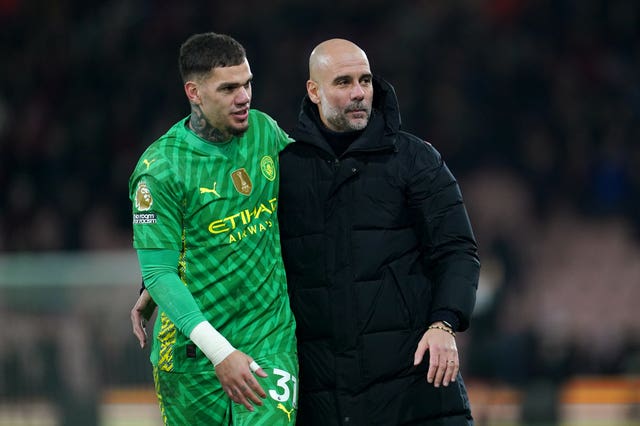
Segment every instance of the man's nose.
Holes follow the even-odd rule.
[[[246,87],[241,87],[239,90],[235,100],[236,100],[236,103],[241,104],[248,103],[251,99],[250,89],[244,88]]]
[[[352,99],[363,99],[365,94],[365,91],[362,86],[358,83],[356,83],[353,88],[351,95]]]

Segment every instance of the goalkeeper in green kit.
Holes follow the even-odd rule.
[[[289,306],[285,273],[281,256],[277,214],[279,177],[278,154],[291,140],[272,118],[259,111],[250,109],[252,75],[244,48],[232,37],[213,33],[192,35],[181,47],[179,58],[180,71],[192,113],[172,127],[143,153],[130,179],[129,192],[133,207],[133,234],[142,274],[147,290],[159,308],[154,327],[151,355],[156,390],[164,423],[168,425],[283,425],[295,423],[298,369],[294,319]]]

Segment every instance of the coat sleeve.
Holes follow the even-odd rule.
[[[459,320],[458,330],[462,331],[468,328],[475,301],[480,265],[476,242],[458,183],[436,150],[429,143],[423,143],[416,154],[409,172],[408,187],[408,203],[421,247],[425,270],[432,284],[432,304],[429,312],[447,310],[455,313]]]

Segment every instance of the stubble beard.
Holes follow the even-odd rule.
[[[328,105],[328,103],[323,100],[321,106],[323,114],[327,121],[339,132],[359,131],[363,129],[367,126],[371,112],[370,108],[366,108],[364,104],[360,102],[351,104],[343,110],[339,110],[338,108]],[[349,112],[354,110],[363,110],[367,113],[365,119],[350,121],[347,115]]]
[[[233,136],[238,137],[242,136],[248,129],[248,122],[244,127],[238,128],[229,125],[222,129],[219,129],[210,124],[204,115],[203,111],[198,105],[192,104],[192,111],[191,118],[189,122],[189,126],[197,135],[206,140],[213,142],[223,142],[228,140]]]

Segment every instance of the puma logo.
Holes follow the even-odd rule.
[[[152,163],[156,161],[156,159],[153,159],[150,161],[146,159],[143,159],[143,163],[146,165],[147,169],[148,170],[151,164]]]
[[[201,194],[210,193],[212,193],[218,197],[220,197],[220,195],[216,190],[216,188],[217,182],[214,182],[212,188],[200,187],[199,189]]]
[[[285,412],[287,415],[289,423],[291,420],[291,415],[294,411],[294,408],[292,408],[289,412],[282,403],[278,403],[278,404],[276,408],[281,410]]]

